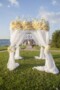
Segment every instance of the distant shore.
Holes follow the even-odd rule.
[[[10,44],[10,43],[9,39],[0,39],[0,46],[5,46]]]

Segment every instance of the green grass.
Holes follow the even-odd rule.
[[[0,46],[0,51],[4,50],[8,50],[7,49],[8,46]]]
[[[25,57],[24,58],[23,60],[16,60],[16,62],[19,62],[20,66],[13,71],[9,71],[6,66],[7,65],[8,57],[8,52],[0,52],[0,90],[60,90],[60,74],[56,75],[49,73],[47,73],[31,69],[35,66],[42,65],[44,65],[44,60],[36,60],[35,61],[34,56],[39,54],[39,51],[21,51],[21,56]],[[59,53],[53,52],[55,53],[52,53],[56,63],[56,65],[60,70],[60,53],[58,52]]]
[[[0,46],[0,51],[7,50],[7,48],[10,46]],[[32,47],[34,48],[32,49],[39,50],[40,50],[40,47],[37,45]],[[55,48],[51,47],[50,49],[52,50],[56,50],[60,51],[60,48]],[[26,45],[21,45],[20,48],[22,49],[26,49]]]
[[[51,50],[60,50],[60,48],[55,48],[51,47]]]

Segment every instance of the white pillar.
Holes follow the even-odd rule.
[[[19,64],[17,63],[15,63],[14,52],[15,54],[14,49],[15,51],[14,47],[10,47],[9,52],[9,59],[7,64],[7,68],[10,70],[14,70],[15,68],[19,66]]]
[[[40,52],[39,56],[35,56],[35,59],[45,59],[44,51],[44,47],[41,46],[40,51]]]
[[[16,46],[15,57],[15,59],[22,59],[22,57],[20,55],[20,46]]]
[[[40,59],[45,59],[44,51],[44,47],[41,46],[40,50],[40,54],[39,57],[40,55]]]
[[[60,73],[59,72],[59,71],[56,66],[53,58],[49,50],[48,49],[44,49],[46,50],[44,51],[46,60],[45,61],[45,70],[46,72],[50,72],[54,74]]]
[[[42,40],[43,39],[42,33],[37,33],[37,36],[38,36],[38,34],[41,34],[39,35],[39,39],[41,40],[41,43],[43,41],[44,42],[43,44],[44,45],[44,54],[45,54],[45,65],[44,66],[38,66],[33,68],[33,69],[36,69],[40,71],[44,71],[49,73],[58,74],[59,72],[58,68],[56,66],[53,58],[49,50],[49,45],[48,44],[49,44],[49,35],[47,31],[47,34],[46,34],[46,43],[44,42],[44,40]],[[40,37],[41,35],[42,37]],[[41,38],[41,39],[40,38]]]
[[[10,70],[13,70],[19,66],[19,64],[15,62],[15,47],[19,40],[22,34],[22,31],[20,34],[20,30],[10,30],[10,46],[8,52],[9,50],[9,59],[7,64],[7,68]]]

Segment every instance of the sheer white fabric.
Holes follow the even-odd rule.
[[[23,57],[21,57],[20,52],[21,51],[20,46],[16,46],[15,57],[16,60],[21,59],[23,59]]]
[[[44,40],[48,46],[49,42],[49,31],[42,31],[42,35],[44,39]],[[35,59],[40,59],[38,60],[42,59],[45,59],[44,51],[44,47],[43,46],[39,46],[42,48],[40,48],[40,52],[39,56],[35,56]]]
[[[24,32],[20,31],[21,35],[20,35],[20,38],[16,45],[15,59],[19,60],[18,59],[22,59],[23,57],[21,57],[20,52],[21,50],[19,45],[23,43],[25,37],[25,31],[23,31]],[[22,32],[22,33],[21,32]]]
[[[44,51],[44,47],[41,46],[39,54],[39,56],[35,56],[35,59],[40,59],[38,60],[42,59],[45,59]]]
[[[49,50],[49,52],[46,51],[46,49],[44,49],[45,59],[45,65],[43,66],[39,66],[32,68],[34,69],[41,70],[39,71],[44,71],[56,74],[60,72],[59,71],[55,65],[55,63],[51,54]],[[45,42],[45,39],[43,33],[44,31],[40,30],[37,30],[35,34],[36,38],[38,35],[38,38],[37,38],[39,42],[39,45],[44,46],[46,48],[47,45],[48,47],[49,39],[48,34],[47,32],[46,38],[47,38]],[[45,31],[46,34],[47,31]]]
[[[20,58],[19,55],[19,47],[18,47],[23,41],[26,34],[27,32],[28,34],[28,32],[32,34],[34,38],[34,40],[39,46],[43,46],[44,48],[41,47],[41,52],[40,56],[41,54],[40,58],[43,58],[44,56],[45,60],[45,64],[46,65],[42,66],[33,67],[33,69],[36,69],[42,71],[50,72],[55,74],[59,73],[59,71],[55,65],[55,63],[53,59],[49,50],[46,50],[46,47],[48,47],[49,41],[49,34],[48,33],[50,32],[43,30],[35,30],[37,31],[31,30],[32,31],[25,30],[27,31],[20,30],[16,30],[12,31],[11,29],[10,40],[11,44],[10,45],[14,51],[16,46],[17,47],[16,50],[16,52],[10,52],[9,55],[9,60],[7,66],[7,67],[9,70],[13,70],[20,65],[17,63],[15,63],[15,58],[19,59]]]
[[[11,36],[10,34],[11,38],[10,36],[10,44],[11,42],[10,46],[13,47],[11,49],[15,50],[15,47],[18,43],[19,41],[19,45],[21,43],[25,35],[25,33],[24,32],[19,30],[16,30],[12,32],[11,30]],[[19,64],[17,63],[15,63],[15,52],[10,52],[9,55],[9,59],[7,64],[7,68],[10,70],[14,70],[15,68],[19,66]],[[16,52],[20,53],[19,52],[18,49]],[[16,54],[16,56],[17,56],[17,55]]]

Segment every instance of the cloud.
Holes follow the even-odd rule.
[[[19,4],[18,0],[7,0],[9,1],[11,5],[19,6]]]
[[[41,18],[47,18],[45,19],[49,20],[50,23],[55,24],[59,24],[60,22],[60,12],[49,12],[49,11],[44,8],[46,7],[41,8],[40,6],[39,15]]]
[[[57,0],[52,0],[52,5],[56,5],[57,4]]]
[[[51,2],[53,6],[55,6],[58,5],[56,6],[60,5],[60,0],[52,0],[52,2]]]
[[[4,4],[0,3],[0,7],[4,6],[2,5]]]
[[[10,8],[12,6],[8,5],[7,7]]]

